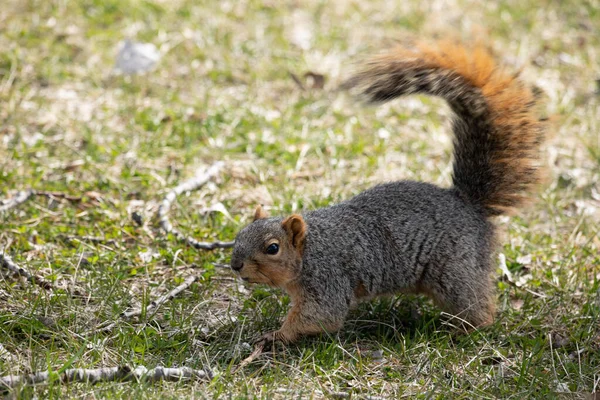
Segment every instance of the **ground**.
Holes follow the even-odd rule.
[[[1,271],[0,282],[0,376],[36,371],[133,365],[211,368],[216,375],[212,382],[65,384],[58,383],[14,390],[13,397],[140,398],[222,397],[299,398],[588,398],[600,388],[600,132],[600,4],[597,0],[484,2],[457,0],[261,2],[257,1],[7,0],[0,9],[0,199],[29,188],[72,195],[73,199],[40,195],[0,216],[0,247],[21,266],[54,284],[51,292]],[[401,39],[446,37],[486,43],[506,66],[543,91],[543,113],[552,123],[541,155],[547,178],[535,194],[533,204],[514,217],[499,219],[501,253],[497,278],[498,312],[495,324],[467,335],[459,334],[441,318],[439,310],[424,298],[405,296],[371,301],[354,310],[340,333],[305,340],[261,357],[235,374],[232,369],[250,354],[252,341],[264,332],[278,327],[290,302],[276,289],[242,284],[226,269],[214,266],[229,262],[230,250],[198,251],[157,230],[156,209],[169,189],[220,159],[227,165],[216,181],[177,200],[170,215],[179,229],[203,240],[232,240],[259,202],[274,215],[320,207],[347,198],[376,183],[397,179],[415,179],[446,186],[450,185],[451,143],[448,108],[435,98],[411,97],[378,108],[361,106],[335,88],[361,58]],[[113,69],[120,42],[127,39],[155,44],[162,55],[154,70],[135,76],[118,75]],[[200,279],[154,314],[128,319],[118,317],[125,309],[142,306],[180,284],[190,274]],[[118,321],[111,330],[96,331],[105,322]]]

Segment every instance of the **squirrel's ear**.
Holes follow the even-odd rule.
[[[268,214],[263,210],[262,205],[258,205],[255,210],[254,217],[254,221],[261,219],[268,218]]]
[[[303,247],[304,241],[306,234],[306,224],[302,217],[302,216],[295,214],[290,216],[283,220],[282,225],[283,228],[286,232],[293,246],[297,249],[301,251]]]

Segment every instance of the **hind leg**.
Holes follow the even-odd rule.
[[[442,310],[449,314],[449,321],[456,324],[465,330],[469,331],[489,325],[493,323],[495,311],[495,304],[490,298],[480,294],[479,297],[468,298],[470,296],[446,296],[442,299],[438,300],[441,304]]]
[[[475,328],[479,328],[490,324],[494,321],[495,307],[495,298],[494,291],[491,280],[489,276],[471,276],[463,270],[453,274],[453,277],[441,276],[437,283],[433,285],[429,285],[424,292],[430,296],[441,309],[450,315],[450,321],[469,331]]]

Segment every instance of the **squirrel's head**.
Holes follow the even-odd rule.
[[[264,210],[260,206],[255,210],[254,221],[239,232],[236,238],[231,260],[231,268],[245,280],[252,283],[265,283],[272,286],[283,287],[298,277],[302,264],[302,255],[306,230],[306,224],[301,215],[294,214],[284,219],[280,218],[269,218]]]

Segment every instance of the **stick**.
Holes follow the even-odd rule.
[[[166,294],[153,301],[147,306],[146,310],[147,314],[156,309],[165,303],[171,300],[186,289],[190,287],[198,278],[197,276],[188,276],[183,283],[172,290]],[[120,316],[124,318],[129,318],[134,316],[141,315],[142,309],[140,308],[135,309],[123,312]]]
[[[24,277],[30,282],[39,286],[47,290],[51,290],[54,289],[53,285],[49,282],[42,278],[35,275],[30,274],[29,272],[15,264],[11,258],[7,255],[0,251],[0,266],[1,266],[16,274]]]
[[[158,209],[158,215],[160,226],[164,232],[173,234],[177,239],[185,242],[189,245],[197,249],[208,250],[212,250],[218,248],[228,248],[233,247],[234,242],[224,242],[220,241],[212,242],[205,242],[199,241],[182,233],[173,226],[170,221],[168,215],[172,202],[181,194],[185,192],[196,190],[203,186],[212,178],[219,173],[223,166],[223,162],[217,162],[202,174],[197,175],[191,179],[184,182],[174,188],[166,195]]]
[[[122,381],[138,381],[155,382],[161,380],[176,381],[196,379],[209,380],[213,377],[211,370],[198,370],[187,367],[173,368],[157,367],[149,370],[143,366],[139,366],[134,369],[128,366],[119,366],[117,367],[112,367],[93,369],[68,369],[59,375],[60,382],[82,382],[95,384],[99,382]],[[50,380],[51,374],[47,371],[26,375],[11,375],[0,377],[0,390],[5,390],[22,385],[32,385],[46,383]]]
[[[90,335],[96,333],[110,332],[112,329],[118,324],[114,321],[109,323],[109,324],[96,329],[87,331],[82,334],[83,337],[86,337]],[[101,325],[105,323],[106,321],[105,322],[100,324]]]
[[[153,301],[147,306],[146,311],[147,314],[152,311],[156,310],[160,306],[174,298],[193,284],[199,278],[196,276],[188,276],[182,284],[178,286],[166,294]],[[99,325],[102,325],[99,327],[80,334],[85,337],[97,333],[109,332],[117,325],[117,321],[110,322],[106,321]],[[132,317],[142,315],[142,307],[136,308],[122,312],[119,316],[121,318],[128,319]]]
[[[11,257],[0,251],[0,266],[4,267],[13,273],[23,277],[27,279],[30,283],[35,284],[43,288],[43,289],[51,291],[56,289],[52,283],[37,275],[33,275],[23,268],[14,263]],[[89,297],[87,294],[79,290],[68,287],[67,292],[70,296],[74,297],[85,298]]]
[[[162,296],[156,300],[151,302],[148,306],[146,310],[148,312],[152,311],[156,309],[166,302],[171,300],[183,291],[190,287],[198,278],[197,276],[190,276],[185,279],[183,283],[165,295]]]
[[[63,199],[72,202],[82,202],[83,196],[70,195],[62,192],[46,191],[28,189],[23,191],[19,191],[14,197],[0,201],[0,212],[5,212],[24,203],[35,196],[44,196],[53,199]],[[84,195],[97,198],[98,194],[94,192],[86,192]]]
[[[4,200],[0,200],[0,212],[5,212],[13,208],[14,208],[30,199],[30,198],[36,194],[35,190],[29,189],[24,191],[19,191],[14,197]]]
[[[83,197],[81,196],[70,195],[66,193],[53,191],[34,191],[34,195],[44,196],[51,199],[63,199],[72,202],[78,202],[82,201]],[[87,191],[86,194],[88,193]]]

